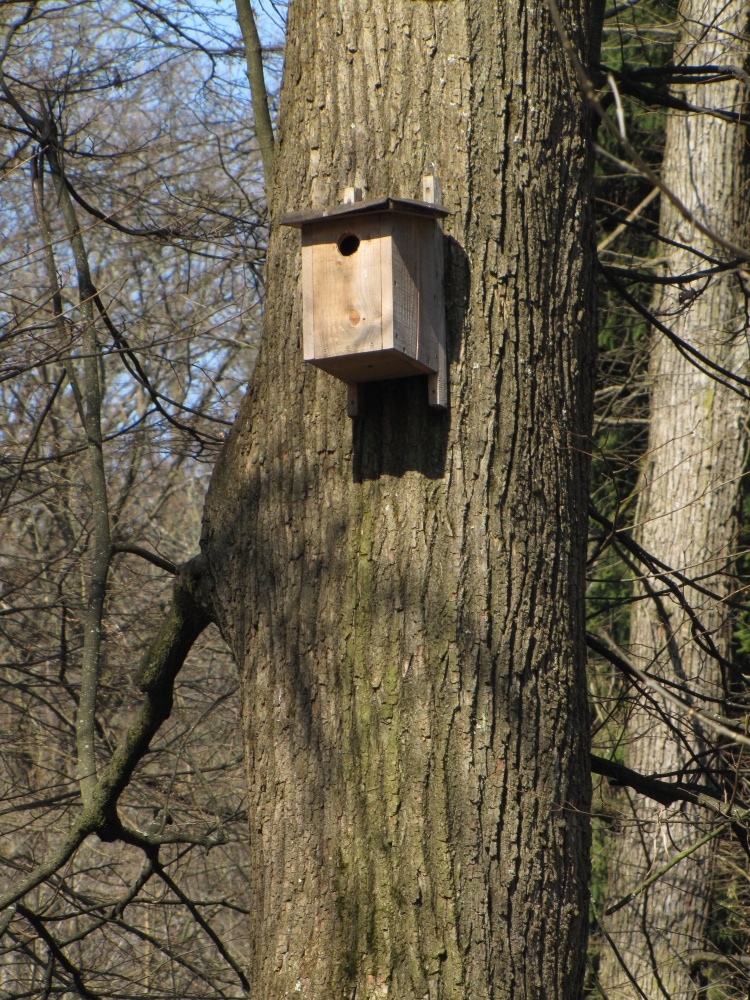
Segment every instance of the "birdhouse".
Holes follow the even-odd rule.
[[[346,189],[344,203],[320,211],[294,212],[281,217],[281,224],[300,228],[302,247],[303,347],[305,360],[349,384],[349,413],[359,415],[358,388],[360,383],[427,373],[429,404],[441,408],[447,405],[442,233],[439,220],[449,213],[435,202],[435,180],[431,177],[423,179],[423,201],[391,197],[355,201],[355,189]]]

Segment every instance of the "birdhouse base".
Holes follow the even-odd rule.
[[[433,374],[434,370],[395,348],[323,358],[314,358],[310,363],[348,383],[354,383],[385,380],[424,374]]]

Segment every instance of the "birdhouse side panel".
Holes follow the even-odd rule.
[[[381,263],[382,225],[380,217],[327,221],[311,225],[312,267],[312,320],[315,360],[380,350],[382,346],[382,308]]]
[[[419,312],[419,241],[418,220],[409,216],[390,215],[384,223],[384,230],[388,237],[383,240],[382,268],[383,282],[383,348],[392,347],[415,359],[417,355]]]
[[[418,342],[416,355],[421,362],[435,372],[441,368],[441,356],[445,350],[445,309],[443,255],[443,233],[438,223],[431,220],[419,220],[420,229],[419,316]]]
[[[313,276],[313,262],[314,246],[311,227],[303,227],[301,234],[301,274],[303,309],[302,325],[303,329],[303,356],[306,361],[313,361],[315,357],[314,317]]]

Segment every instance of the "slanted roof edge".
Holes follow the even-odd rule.
[[[363,215],[375,212],[389,212],[418,215],[435,218],[443,217],[449,214],[448,209],[436,204],[417,200],[385,196],[377,198],[332,206],[322,209],[315,209],[285,213],[280,216],[278,221],[280,225],[300,228],[304,225],[341,216]]]

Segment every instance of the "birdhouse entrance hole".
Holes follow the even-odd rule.
[[[355,234],[349,233],[344,233],[339,239],[337,245],[339,253],[345,257],[351,256],[356,253],[360,245],[360,240]]]

